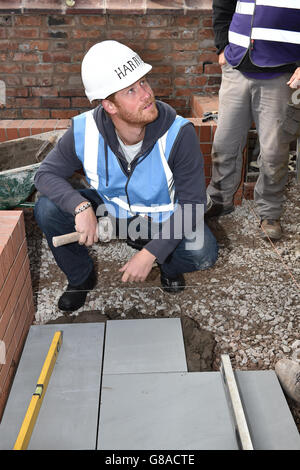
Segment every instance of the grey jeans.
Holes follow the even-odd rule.
[[[289,145],[282,137],[282,126],[287,105],[292,91],[286,84],[291,74],[285,74],[273,79],[262,80],[246,78],[242,73],[227,64],[222,67],[222,82],[219,95],[219,111],[218,124],[214,140],[212,152],[212,178],[207,190],[213,202],[228,206],[232,204],[234,194],[240,184],[243,159],[243,150],[247,141],[248,131],[254,120],[259,138],[260,154],[258,158],[259,176],[255,186],[254,197],[259,215],[263,219],[278,219],[281,215],[288,170]]]

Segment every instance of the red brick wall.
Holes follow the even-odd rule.
[[[12,381],[27,334],[34,317],[34,309],[32,287],[31,282],[29,260],[27,252],[27,243],[25,233],[24,217],[22,211],[0,211],[0,340],[4,342],[6,353],[5,364],[0,364],[0,421],[1,419]]]
[[[7,102],[5,107],[0,110],[0,119],[54,119],[69,118],[89,108],[90,104],[85,97],[80,75],[80,68],[83,55],[94,44],[105,39],[114,39],[125,43],[140,53],[144,60],[149,62],[154,66],[150,78],[156,96],[174,106],[181,115],[190,116],[192,94],[218,93],[220,79],[220,69],[217,64],[211,24],[211,0],[155,0],[135,0],[130,2],[126,0],[86,1],[76,1],[76,6],[70,10],[65,10],[64,1],[25,2],[21,1],[0,2],[0,69],[1,79],[5,81],[7,89]],[[203,73],[203,62],[214,62],[206,65]]]

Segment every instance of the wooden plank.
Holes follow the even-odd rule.
[[[240,447],[243,450],[253,450],[253,446],[245,415],[238,388],[235,379],[229,356],[227,355],[221,355],[221,366],[220,371],[222,375],[224,382],[229,406],[232,412],[233,419]]]

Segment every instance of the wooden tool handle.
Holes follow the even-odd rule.
[[[63,245],[79,241],[80,235],[78,232],[73,232],[64,235],[58,236],[52,238],[52,242],[54,247],[58,247]]]

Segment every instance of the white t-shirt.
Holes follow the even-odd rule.
[[[134,158],[140,151],[142,146],[143,140],[135,144],[131,145],[125,145],[119,136],[118,133],[116,133],[118,140],[123,151],[125,157],[128,163],[130,164]]]

